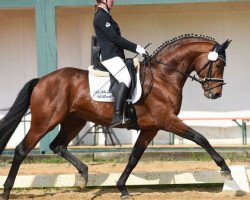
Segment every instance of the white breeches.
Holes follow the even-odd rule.
[[[102,62],[102,63],[107,69],[119,82],[119,83],[123,82],[129,89],[131,82],[131,78],[128,70],[123,60],[119,57],[116,57],[109,59]]]

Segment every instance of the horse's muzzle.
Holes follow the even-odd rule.
[[[214,93],[216,94],[211,94],[211,99],[216,99],[221,97],[222,95],[222,93]]]

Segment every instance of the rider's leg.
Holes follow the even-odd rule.
[[[129,88],[131,83],[131,78],[127,68],[123,60],[119,57],[115,57],[110,59],[109,59],[102,62],[102,63],[115,78],[119,83],[119,85],[117,89],[117,91],[114,96],[114,111],[113,120],[111,126],[116,126],[123,123],[123,111],[126,99],[127,99],[128,91]]]
[[[123,123],[123,113],[125,102],[127,98],[128,91],[128,87],[122,82],[118,84],[120,85],[119,86],[115,95],[114,96],[114,111],[113,118],[111,126],[113,127]]]

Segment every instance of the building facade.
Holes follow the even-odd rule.
[[[177,36],[187,33],[207,35],[215,38],[217,42],[221,43],[228,39],[233,40],[227,51],[227,65],[224,78],[227,83],[224,87],[222,97],[216,100],[205,99],[201,86],[188,80],[184,88],[182,111],[219,111],[223,112],[230,111],[250,110],[250,93],[248,89],[250,82],[248,78],[250,71],[249,63],[250,41],[250,1],[214,1],[185,0],[181,1],[165,0],[158,1],[148,0],[141,1],[117,0],[116,5],[112,10],[113,17],[118,21],[125,38],[145,46],[148,42],[154,43],[147,49],[150,54],[165,41]],[[91,57],[91,38],[94,34],[92,23],[94,9],[93,5],[95,1],[89,0],[1,0],[0,5],[0,97],[0,109],[10,107],[21,87],[31,78],[40,77],[57,69],[69,66],[85,69],[90,65]],[[131,143],[136,139],[137,134],[129,134],[125,131],[117,130],[119,138],[125,143]],[[127,52],[127,57],[135,56],[131,53]],[[157,138],[160,141],[165,141],[166,139]]]

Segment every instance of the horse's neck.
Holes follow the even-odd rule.
[[[155,59],[162,61],[161,62],[166,64],[164,65],[157,65],[156,67],[158,72],[161,77],[164,75],[167,82],[177,85],[182,89],[188,77],[187,76],[191,74],[195,69],[194,66],[196,58],[198,57],[205,52],[209,50],[208,49],[212,45],[200,45],[200,43],[191,43],[187,45],[185,45],[185,48],[181,47],[180,47],[175,51],[174,52],[167,49],[166,48],[165,53],[161,53],[159,57]]]

